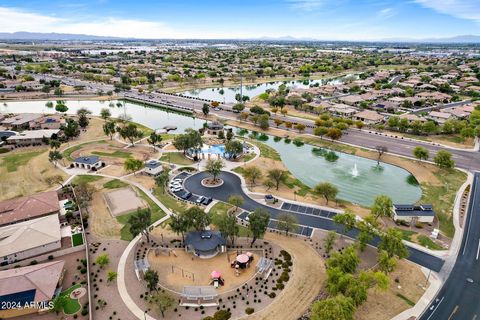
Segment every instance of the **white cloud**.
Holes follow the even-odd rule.
[[[36,32],[47,32],[82,34],[102,36],[128,37],[143,38],[169,38],[180,37],[173,29],[163,23],[159,22],[130,19],[124,19],[112,17],[106,17],[101,20],[75,21],[67,18],[54,17],[20,10],[13,8],[0,7],[0,32],[15,32],[19,31]]]
[[[377,16],[381,18],[388,18],[393,17],[396,13],[394,9],[392,8],[387,8],[380,10],[377,12]]]
[[[311,11],[322,6],[325,2],[325,0],[286,0],[287,3],[290,3],[291,7],[293,8],[307,11]]]
[[[458,18],[472,20],[480,22],[480,0],[413,0],[424,7],[429,8],[441,13],[450,15]]]

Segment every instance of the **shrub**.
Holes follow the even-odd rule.
[[[271,292],[269,295],[269,297],[273,299],[274,298],[276,297],[276,293],[275,292]]]
[[[253,314],[255,310],[253,309],[255,308],[249,308],[251,307],[247,308],[246,307],[245,312],[248,316],[249,315]]]

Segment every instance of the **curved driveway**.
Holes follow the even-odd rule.
[[[201,172],[188,177],[184,182],[184,188],[194,194],[206,196],[221,201],[227,202],[230,195],[241,195],[244,199],[244,204],[240,207],[247,211],[253,211],[259,207],[266,209],[270,214],[272,219],[276,219],[279,215],[285,211],[262,204],[254,200],[247,195],[242,188],[242,180],[236,175],[229,172],[222,171],[219,177],[224,180],[224,184],[220,187],[206,187],[202,186],[201,181],[210,174],[205,172]],[[343,227],[333,222],[333,220],[323,217],[306,214],[292,212],[288,211],[288,213],[294,215],[300,225],[326,230],[334,230],[339,233],[343,233]],[[440,270],[443,265],[444,261],[437,257],[411,247],[409,247],[410,255],[408,259],[413,262],[437,272]],[[359,231],[355,229],[345,235],[356,238]],[[371,244],[375,246],[378,245],[380,239],[378,237],[373,240]]]

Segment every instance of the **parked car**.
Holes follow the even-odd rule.
[[[212,198],[210,197],[204,197],[203,201],[202,199],[202,204],[207,205],[211,203],[212,202]]]
[[[175,187],[173,187],[172,186],[171,191],[175,193],[176,192],[182,191],[183,189],[183,187],[179,186]]]
[[[189,199],[192,195],[192,193],[188,191],[186,191],[180,195],[180,199],[181,198],[185,200]]]
[[[202,201],[206,198],[204,196],[200,196],[196,201],[197,204],[200,204],[204,202]]]

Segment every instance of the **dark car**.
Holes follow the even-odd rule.
[[[192,195],[192,193],[188,191],[185,191],[184,193],[180,195],[180,199],[181,198],[185,200],[189,199]]]
[[[206,197],[202,200],[202,204],[207,205],[211,203],[212,202],[212,198],[210,197]]]

